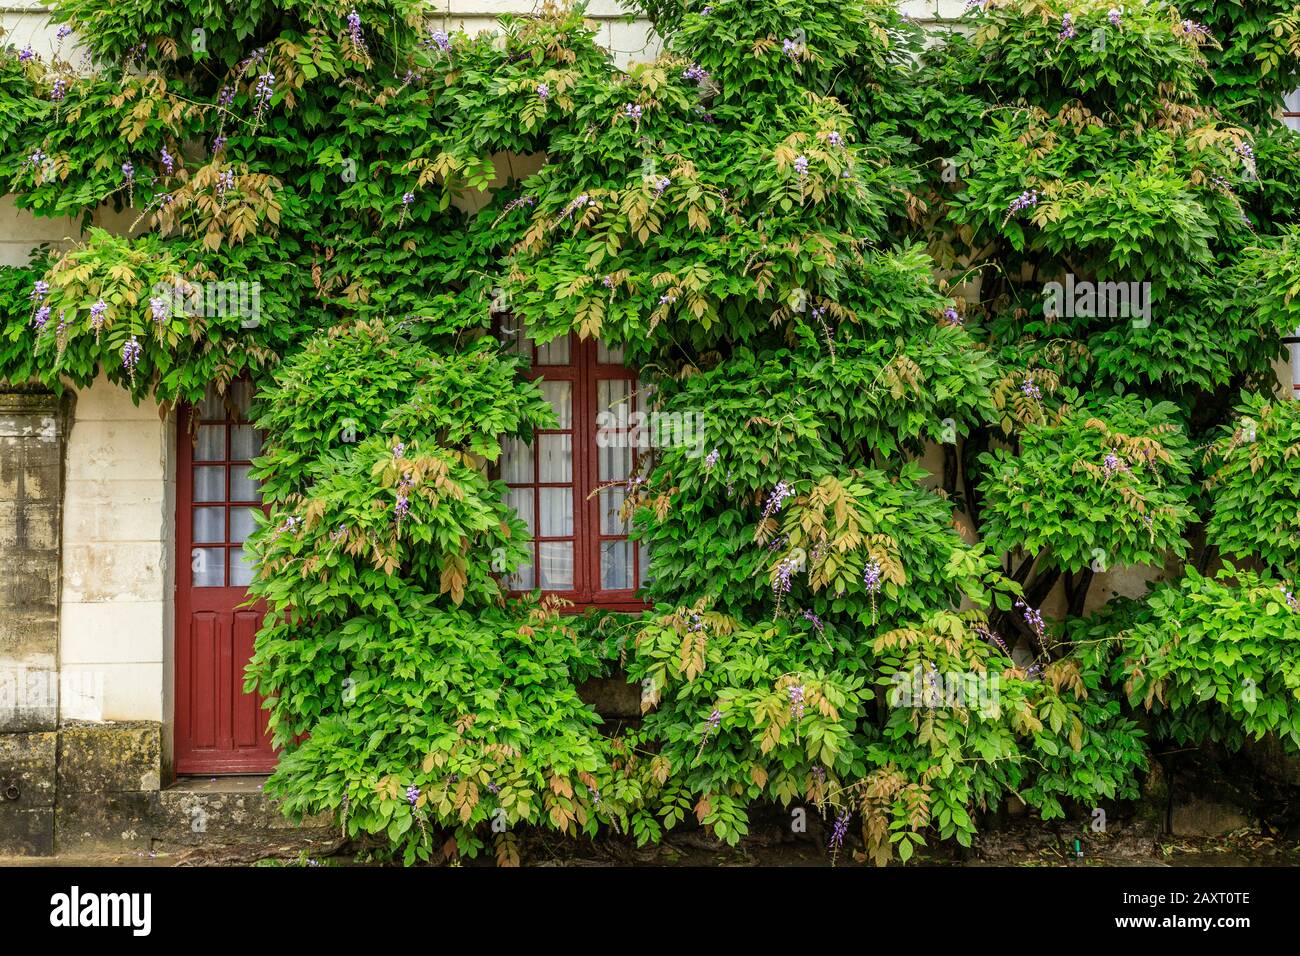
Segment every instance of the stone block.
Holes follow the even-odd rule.
[[[75,724],[64,727],[59,735],[58,788],[60,804],[67,797],[80,794],[107,794],[158,790],[161,785],[161,724],[153,722],[141,721],[105,724]]]

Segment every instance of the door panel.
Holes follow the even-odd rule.
[[[250,528],[249,510],[261,507],[254,483],[247,477],[249,458],[258,453],[260,439],[246,422],[251,395],[247,383],[235,383],[224,398],[211,390],[200,405],[181,409],[178,423],[176,624],[175,769],[178,774],[261,773],[274,769],[277,754],[271,745],[260,695],[244,693],[244,669],[252,654],[255,636],[265,612],[264,603],[245,607],[250,570],[242,563],[242,544]]]

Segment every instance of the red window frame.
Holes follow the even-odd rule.
[[[596,607],[608,610],[640,611],[649,605],[638,597],[640,583],[631,588],[604,588],[601,581],[601,556],[603,544],[629,540],[626,527],[619,535],[601,530],[601,488],[619,488],[623,482],[600,478],[601,450],[598,439],[599,390],[601,381],[628,381],[632,411],[645,411],[646,392],[640,387],[637,374],[618,361],[600,361],[601,343],[570,334],[567,364],[540,364],[538,351],[554,352],[554,341],[542,347],[523,337],[523,349],[514,351],[529,361],[526,378],[570,382],[572,407],[569,427],[536,430],[532,443],[532,481],[505,481],[511,490],[533,489],[533,527],[541,531],[541,488],[570,488],[573,498],[573,535],[535,535],[531,542],[533,549],[533,588],[508,591],[514,597],[537,590],[572,602],[577,608]],[[540,588],[540,543],[573,542],[573,586],[562,590]],[[571,482],[541,482],[540,438],[550,435],[570,435],[572,454]],[[642,581],[642,565],[647,559],[643,549],[631,543],[632,581]],[[498,320],[498,334],[508,342],[518,331],[510,328],[514,320],[507,315]],[[631,475],[636,475],[642,452],[634,446],[631,450]],[[503,477],[499,464],[495,476]],[[619,431],[607,429],[606,434]]]

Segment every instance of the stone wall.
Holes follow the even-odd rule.
[[[49,853],[54,837],[55,751],[59,709],[59,581],[64,435],[70,402],[42,392],[0,392],[0,852]]]

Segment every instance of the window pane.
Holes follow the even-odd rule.
[[[629,400],[631,392],[631,384],[628,380],[618,379],[600,379],[597,384],[597,413],[608,410],[614,412],[620,422],[625,423],[629,420],[631,405]]]
[[[600,510],[600,529],[602,534],[626,534],[626,527],[619,517],[620,509],[627,495],[622,489],[610,488],[599,492]]]
[[[532,344],[526,335],[522,320],[508,315],[502,318],[499,330],[499,337],[507,353],[521,357],[526,366],[531,366],[532,352]]]
[[[639,578],[639,586],[645,586],[650,580],[649,571],[650,565],[649,546],[642,541],[638,546]]]
[[[534,569],[531,564],[523,564],[517,570],[507,578],[507,589],[525,591],[532,590],[535,586],[535,580]]]
[[[604,481],[625,479],[630,476],[632,461],[632,449],[628,447],[603,447],[598,450],[599,468],[598,477],[600,481]]]
[[[537,365],[542,366],[570,365],[570,356],[571,352],[570,341],[571,336],[565,335],[550,342],[537,347]]]
[[[225,489],[226,471],[225,466],[198,466],[193,468],[194,480],[194,490],[193,499],[197,502],[225,501]]]
[[[542,394],[548,401],[555,412],[558,422],[558,427],[563,429],[572,428],[572,383],[568,381],[553,380],[542,382],[541,387]]]
[[[601,543],[601,589],[630,589],[634,587],[633,582],[632,547],[631,542],[625,541],[606,541]]]
[[[259,501],[259,483],[250,477],[251,466],[241,465],[239,466],[231,466],[231,496],[229,500],[234,501]]]
[[[231,586],[245,587],[251,584],[256,570],[249,559],[246,559],[242,548],[233,548],[229,553],[229,580]]]
[[[194,461],[221,461],[225,459],[225,427],[221,425],[201,425],[198,430],[197,439],[194,451]]]
[[[501,472],[503,480],[509,483],[529,483],[534,480],[532,455],[533,450],[531,445],[525,443],[520,439],[512,438],[506,440],[503,444],[503,452],[501,462]]]
[[[567,488],[541,488],[540,493],[540,537],[556,537],[573,535],[573,492]]]
[[[622,346],[610,346],[602,341],[598,341],[597,346],[597,363],[604,364],[621,365],[624,359],[624,350]]]
[[[534,490],[530,488],[512,488],[507,490],[506,503],[514,509],[527,526],[529,537],[536,536],[536,525],[533,512],[534,508]]]
[[[539,454],[540,481],[544,483],[572,482],[572,435],[542,435],[537,438]]]
[[[231,399],[231,403],[238,412],[238,421],[248,421],[248,412],[251,406],[252,390],[252,383],[245,381],[235,381],[229,387],[229,395]]]
[[[220,548],[197,548],[192,551],[191,567],[192,571],[192,582],[195,587],[223,587],[225,582],[225,550]]]
[[[573,542],[540,542],[539,547],[539,559],[540,585],[543,590],[570,590],[573,586]]]
[[[193,509],[192,518],[193,542],[198,543],[219,543],[225,541],[225,519],[226,509],[222,507],[205,507]]]
[[[261,454],[262,438],[261,433],[249,425],[236,425],[231,428],[231,445],[230,454],[232,460],[250,460]]]
[[[256,528],[255,515],[260,513],[260,509],[246,508],[232,508],[230,514],[230,526],[231,542],[238,543],[243,543]]]
[[[200,418],[204,420],[223,420],[227,417],[222,398],[218,396],[214,388],[209,386],[202,401],[198,407]]]

